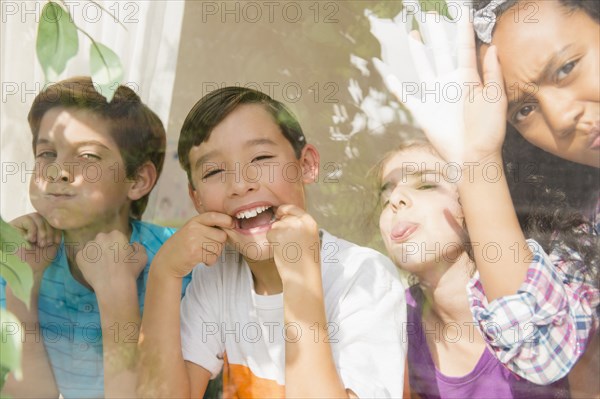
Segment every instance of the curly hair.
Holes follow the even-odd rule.
[[[598,274],[600,267],[600,238],[597,233],[593,234],[594,228],[590,215],[594,212],[600,189],[600,169],[570,162],[547,153],[526,141],[513,127],[509,125],[503,149],[503,154],[509,187],[521,228],[527,237],[535,239],[549,254],[552,250],[559,251],[559,256],[565,260],[579,263],[584,276],[598,286]]]

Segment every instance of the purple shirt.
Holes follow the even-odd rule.
[[[421,307],[423,296],[418,286],[413,286],[406,291],[407,304],[408,360],[410,391],[419,395],[422,399],[437,398],[522,398],[530,399],[540,398],[570,398],[569,387],[566,377],[548,386],[537,385],[514,374],[509,370],[486,348],[473,370],[466,375],[459,377],[446,376],[437,370],[433,361],[422,326]]]

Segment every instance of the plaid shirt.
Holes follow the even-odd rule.
[[[565,248],[553,250],[548,256],[535,240],[527,240],[534,256],[525,280],[517,294],[503,297],[488,303],[478,273],[472,278],[467,287],[470,306],[475,320],[478,324],[484,338],[499,360],[517,375],[538,384],[548,384],[566,376],[585,350],[589,341],[599,326],[597,308],[600,302],[600,292],[582,276],[580,255]],[[599,202],[594,219],[595,231],[589,234],[596,234],[600,231]]]

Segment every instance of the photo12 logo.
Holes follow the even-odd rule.
[[[331,1],[302,1],[298,2],[294,1],[223,1],[219,2],[213,1],[202,1],[202,14],[201,21],[204,23],[212,22],[229,23],[275,23],[279,22],[290,23],[297,23],[305,21],[315,23],[338,23],[337,15],[339,11],[339,4]]]
[[[69,18],[71,22],[78,21],[84,21],[88,23],[96,23],[106,19],[111,20],[117,24],[134,24],[139,22],[140,12],[140,3],[137,1],[113,1],[106,7],[101,6],[100,4],[94,1],[64,1],[60,2],[61,7],[67,12],[55,14],[55,9],[44,9],[45,2],[37,1],[9,1],[1,0],[0,5],[2,23],[7,23],[13,21],[22,23],[26,23],[32,20],[38,23],[42,20],[50,22],[56,22],[62,18]]]

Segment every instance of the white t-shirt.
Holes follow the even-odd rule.
[[[192,278],[181,304],[182,346],[184,359],[199,365],[211,372],[214,379],[225,364],[223,396],[233,395],[236,390],[240,397],[284,396],[285,336],[292,340],[300,334],[310,334],[316,339],[327,339],[319,328],[301,331],[299,325],[283,323],[283,294],[264,296],[255,294],[251,270],[244,260],[230,250],[225,250],[217,264],[210,267],[201,264],[194,269]],[[332,351],[337,370],[346,388],[365,398],[402,396],[406,344],[403,340],[406,317],[404,290],[395,267],[389,259],[376,251],[349,243],[322,231],[321,264],[326,314]]]

